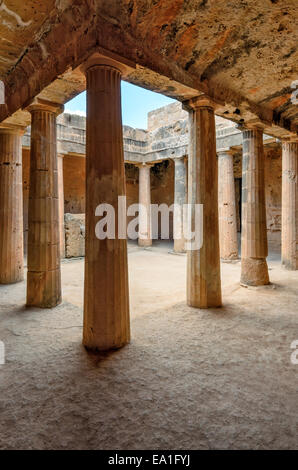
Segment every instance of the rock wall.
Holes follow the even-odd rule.
[[[81,257],[85,255],[85,214],[72,214],[66,213],[64,218],[65,222],[65,258],[77,257]]]
[[[265,187],[266,205],[267,227],[267,233],[269,249],[276,250],[280,248],[281,244],[281,209],[282,169],[281,146],[265,147]]]
[[[72,155],[65,155],[63,159],[63,169],[64,189],[65,209],[65,213],[80,214],[85,212],[85,165],[86,161],[85,157],[76,156]]]
[[[166,161],[159,163],[155,165],[151,169],[151,203],[160,205],[161,204],[165,204],[171,206],[174,202],[174,162],[171,160],[166,160]],[[170,239],[173,239],[173,215],[171,211],[169,219],[169,231]],[[161,225],[159,222],[159,239],[161,236]]]

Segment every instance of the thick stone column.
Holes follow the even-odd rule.
[[[219,228],[220,250],[220,255],[223,260],[233,260],[238,259],[237,223],[236,211],[235,186],[233,164],[233,154],[228,150],[220,150],[217,152],[218,156],[218,179],[219,211]]]
[[[183,214],[183,207],[186,202],[187,191],[186,189],[187,183],[186,168],[186,164],[184,156],[183,158],[174,158],[175,170],[174,193],[174,252],[179,253],[185,252],[185,246]]]
[[[267,239],[266,217],[265,194],[264,167],[263,136],[263,130],[255,128],[243,131],[243,150],[242,173],[242,230],[241,253],[241,283],[245,285],[256,286],[269,284],[269,278],[266,258],[268,254]]]
[[[87,84],[86,175],[86,219],[84,317],[83,343],[88,349],[97,350],[106,350],[119,348],[130,341],[129,299],[127,252],[127,239],[118,237],[118,227],[120,223],[118,211],[118,196],[125,196],[125,175],[121,107],[121,65],[111,60],[98,57],[88,62],[85,67]],[[114,210],[115,230],[115,238],[98,239],[96,233],[96,225],[100,220],[96,215],[96,208],[101,204],[110,204]],[[126,214],[124,206],[120,211],[121,225],[126,225]]]
[[[139,165],[139,205],[140,203],[139,212],[139,237],[138,242],[139,246],[147,247],[152,245],[152,229],[151,222],[152,224],[151,209],[151,194],[150,173],[150,169],[152,165],[148,164]]]
[[[29,194],[28,239],[28,254],[27,263],[28,267],[27,284],[27,305],[43,308],[53,308],[61,302],[60,242],[58,186],[58,168],[56,128],[56,116],[64,109],[60,105],[36,99],[28,108],[32,116],[31,127],[30,181]]]
[[[64,190],[63,167],[63,156],[62,154],[58,154],[58,189],[59,211],[59,221],[60,243],[60,254],[61,258],[65,258],[65,238],[64,215]]]
[[[191,213],[188,222],[193,232],[199,228],[195,226],[195,210],[196,204],[202,205],[203,215],[203,243],[201,248],[197,248],[196,243],[190,250],[187,243],[187,301],[188,305],[199,308],[218,307],[222,305],[221,288],[218,219],[218,181],[216,147],[215,118],[213,104],[205,97],[199,97],[186,103],[185,108],[189,110],[190,128],[190,137],[188,167],[188,204],[191,204]]]
[[[298,141],[294,142],[283,142],[282,147],[282,263],[285,268],[289,270],[298,270]]]
[[[24,132],[24,128],[8,127],[0,127],[0,284],[5,284],[18,282],[23,280],[24,276],[23,269],[23,202],[22,179],[22,136]]]

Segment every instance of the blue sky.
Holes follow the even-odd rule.
[[[122,81],[122,110],[123,124],[133,127],[147,129],[147,113],[150,111],[174,102],[174,100],[160,94],[149,91],[145,89],[126,82]],[[86,95],[85,92],[65,104],[65,111],[86,112]]]

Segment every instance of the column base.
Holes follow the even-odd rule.
[[[16,276],[12,277],[4,276],[0,277],[0,285],[4,285],[15,284],[24,281],[24,277],[23,268],[20,268],[20,272]]]
[[[99,352],[106,352],[120,349],[130,343],[130,339],[127,340],[117,344],[111,343],[112,344],[109,343],[103,344],[99,346],[97,343],[97,341],[93,342],[91,338],[87,339],[83,338],[83,342],[82,343],[86,350],[92,352],[96,353]]]
[[[27,298],[26,307],[53,308],[60,304],[62,300],[61,297],[61,280],[60,269],[52,271],[44,272],[28,272],[27,277]]]
[[[194,308],[205,309],[214,308],[218,308],[222,307],[222,301],[221,296],[220,294],[220,298],[215,297],[215,298],[208,301],[208,303],[207,304],[204,300],[200,301],[189,299],[187,299],[187,305]]]
[[[288,260],[282,259],[282,267],[287,270],[291,271],[295,271],[298,270],[298,261],[294,260]]]
[[[231,253],[230,255],[223,257],[220,258],[222,262],[230,262],[239,260],[239,256],[235,253]]]
[[[266,285],[270,284],[267,263],[265,258],[257,259],[259,258],[245,258],[241,260],[241,276],[240,283],[245,286],[257,286]]]
[[[185,242],[184,240],[180,241],[181,240],[175,240],[173,249],[174,253],[186,253],[185,246]]]
[[[138,239],[138,245],[141,247],[147,247],[152,246],[152,240],[144,239]]]

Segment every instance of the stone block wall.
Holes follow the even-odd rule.
[[[63,171],[64,189],[65,209],[65,213],[82,214],[85,210],[85,167],[86,161],[85,157],[76,156],[72,155],[65,155],[63,158]]]
[[[85,214],[72,214],[66,213],[64,218],[65,222],[65,258],[77,257],[81,257],[85,255]]]

